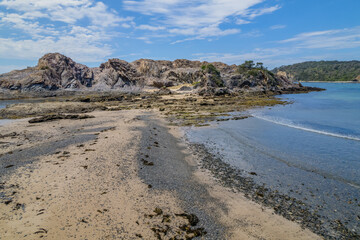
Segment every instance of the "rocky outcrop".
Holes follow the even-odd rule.
[[[129,63],[125,61],[117,59],[110,59],[105,63],[101,64],[99,68],[93,69],[94,76],[93,81],[93,88],[97,90],[103,90],[123,88],[126,86],[131,86],[138,85],[143,86],[144,82],[144,77]]]
[[[295,77],[291,74],[284,71],[279,71],[275,74],[278,75],[280,77],[282,77],[288,79],[293,82],[294,80],[295,82],[294,78]]]
[[[67,119],[74,120],[78,120],[90,118],[94,118],[94,116],[88,115],[70,114],[64,115],[66,114],[53,114],[51,115],[47,115],[40,117],[31,119],[27,122],[32,123],[38,123],[54,121],[58,120]]]
[[[29,90],[27,91],[43,89],[46,90],[71,89],[78,89],[84,87],[91,87],[92,81],[94,76],[92,70],[86,66],[76,63],[72,60],[60,54],[47,54],[39,59],[37,67],[30,67],[24,70],[18,70],[5,74],[0,75],[0,87],[12,90]]]
[[[83,87],[91,87],[93,77],[93,73],[90,68],[84,65],[76,63],[71,59],[63,55],[59,54],[47,54],[38,60],[38,64],[35,68],[42,73],[42,79],[39,79],[42,84],[41,87],[51,89],[75,89]],[[27,84],[33,84],[31,82]],[[22,87],[27,87],[26,85]]]
[[[83,90],[87,89],[100,90],[106,90],[120,88],[127,86],[141,84],[143,83],[143,79],[132,65],[124,61],[117,59],[111,59],[107,62],[102,64],[97,68],[90,68],[84,65],[76,63],[72,59],[58,53],[51,53],[45,55],[39,59],[37,66],[28,68],[24,70],[18,70],[8,73],[0,75],[0,87],[6,89],[28,91],[51,90],[69,89],[74,90]]]
[[[218,62],[211,63],[181,59],[170,61],[143,59],[137,60],[131,63],[117,59],[111,59],[95,68],[90,68],[86,66],[75,62],[71,59],[58,53],[49,53],[40,58],[37,66],[0,75],[0,89],[16,90],[32,92],[47,90],[99,90],[126,89],[126,87],[154,87],[173,86],[185,84],[192,85],[192,89],[202,95],[217,95],[228,94],[239,91],[282,91],[288,89],[293,89],[300,88],[300,86],[292,83],[285,74],[275,75],[264,69],[254,69],[244,72],[239,73],[239,67],[235,65],[229,65]]]
[[[184,83],[193,83],[199,81],[203,74],[201,70],[202,63],[198,61],[192,61],[181,59],[173,61],[158,61],[147,59],[142,59],[132,62],[132,63],[139,73],[145,77],[146,85],[150,86],[157,82],[162,82],[166,85],[176,85]]]

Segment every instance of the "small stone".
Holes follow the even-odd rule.
[[[158,215],[161,215],[163,213],[162,209],[158,208],[155,208],[154,212]]]
[[[143,164],[144,165],[148,166],[152,166],[155,164],[152,162],[148,161],[144,159],[141,159],[141,160]]]

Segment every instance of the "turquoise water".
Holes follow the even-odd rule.
[[[294,104],[284,107],[278,107],[271,110],[266,110],[255,113],[256,117],[264,120],[283,125],[317,133],[360,141],[360,84],[353,83],[312,83],[307,85],[326,88],[326,92],[292,95],[284,95],[283,97],[295,102]]]
[[[293,104],[253,110],[249,113],[254,117],[243,120],[213,123],[211,127],[205,128],[194,128],[187,132],[187,137],[191,142],[202,143],[213,153],[221,156],[224,161],[247,172],[256,172],[255,181],[280,192],[289,195],[305,202],[327,219],[333,220],[340,219],[350,230],[360,233],[360,168],[360,84],[352,83],[307,83],[306,85],[324,88],[328,91],[300,94],[284,95],[280,97],[293,102]]]

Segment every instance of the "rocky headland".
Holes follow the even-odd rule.
[[[292,82],[283,74],[275,74],[262,67],[229,65],[219,62],[212,63],[180,59],[173,61],[158,61],[147,59],[142,59],[129,63],[119,59],[109,59],[106,63],[102,63],[99,67],[91,68],[81,64],[77,63],[70,58],[58,53],[49,53],[39,59],[37,66],[28,68],[23,70],[17,70],[0,75],[0,88],[5,95],[9,91],[13,93],[19,92],[24,93],[37,93],[47,91],[51,92],[65,90],[70,91],[104,91],[119,90],[127,92],[138,91],[142,91],[153,88],[157,89],[178,86],[180,91],[189,91],[203,95],[219,95],[239,93],[246,91],[260,91],[264,92],[268,91],[280,94],[286,92],[300,92],[316,90],[302,86]]]

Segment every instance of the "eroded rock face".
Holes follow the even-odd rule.
[[[99,68],[90,68],[84,65],[76,63],[70,58],[58,53],[51,53],[45,55],[39,59],[37,66],[0,75],[0,87],[5,89],[29,91],[66,89],[77,90],[91,89],[104,90],[114,89],[143,83],[143,78],[130,63],[117,59],[110,59],[108,62],[101,64]]]
[[[85,87],[91,87],[94,76],[93,71],[85,65],[79,64],[75,62],[71,59],[63,55],[54,53],[56,54],[47,54],[38,60],[38,64],[35,68],[42,73],[42,77],[45,81],[44,84],[45,84],[44,88],[46,88],[46,84],[50,82],[50,89],[79,89]]]
[[[26,91],[47,90],[70,89],[79,89],[83,87],[91,87],[92,81],[94,76],[92,70],[86,66],[76,63],[71,59],[63,55],[55,53],[53,54],[47,54],[40,58],[36,67],[30,67],[24,70],[18,70],[5,74],[0,75],[0,87],[12,90],[22,90]]]
[[[122,88],[126,86],[139,85],[143,85],[144,79],[138,71],[129,63],[125,61],[117,59],[110,59],[105,63],[101,64],[100,67],[93,70],[95,76],[93,80],[94,88],[100,90],[114,89],[118,88]]]
[[[84,65],[76,63],[71,59],[59,53],[49,53],[40,58],[37,66],[0,75],[0,88],[5,89],[27,91],[58,90],[70,89],[73,90],[99,90],[122,89],[133,86],[141,87],[148,86],[171,86],[185,84],[192,84],[195,91],[202,95],[213,94],[230,94],[231,92],[250,89],[258,91],[281,91],[287,89],[301,87],[290,82],[286,75],[274,75],[267,71],[254,71],[250,74],[242,74],[238,72],[238,66],[234,65],[229,65],[218,62],[211,63],[213,70],[210,71],[202,66],[209,66],[209,62],[192,61],[184,59],[180,59],[173,61],[142,59],[129,63],[125,61],[117,59],[111,59],[96,68],[90,68]]]
[[[148,59],[140,59],[131,63],[141,75],[145,77],[145,81],[146,85],[152,85],[156,82],[162,82],[166,85],[176,85],[186,83],[193,83],[201,80],[203,76],[203,72],[201,70],[201,62],[197,61],[192,61],[181,59],[173,61],[174,62],[161,60],[157,61]]]

